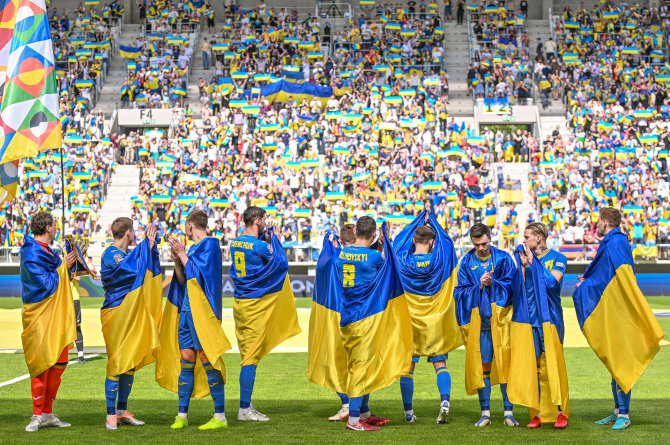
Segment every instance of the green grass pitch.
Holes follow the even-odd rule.
[[[668,415],[670,408],[670,346],[664,346],[633,390],[631,410],[632,426],[629,430],[617,432],[605,426],[596,426],[592,422],[607,415],[612,408],[609,373],[589,348],[568,348],[566,352],[571,402],[570,424],[567,430],[556,432],[550,424],[539,430],[503,427],[502,404],[498,388],[494,387],[492,393],[492,426],[476,429],[473,424],[479,417],[478,399],[465,394],[463,381],[464,351],[458,350],[450,354],[448,364],[452,377],[452,411],[449,425],[435,425],[439,402],[432,365],[423,361],[416,366],[414,406],[418,419],[415,424],[405,424],[398,382],[371,395],[371,408],[375,414],[390,417],[391,423],[378,432],[363,433],[346,431],[344,423],[329,423],[326,419],[340,408],[339,398],[332,392],[309,383],[305,374],[307,353],[280,353],[268,355],[259,365],[253,399],[254,405],[272,419],[266,423],[244,423],[236,421],[239,398],[239,354],[228,354],[224,357],[227,368],[226,403],[229,429],[201,432],[196,427],[210,419],[213,409],[211,398],[192,400],[189,416],[190,427],[182,432],[168,429],[177,411],[177,395],[161,388],[154,382],[153,365],[138,371],[129,402],[129,410],[148,424],[143,427],[119,427],[118,431],[106,431],[104,385],[106,357],[101,356],[83,365],[73,364],[66,370],[54,410],[64,420],[73,424],[72,428],[60,429],[49,428],[33,433],[23,432],[31,413],[30,387],[29,379],[0,388],[0,443],[172,443],[321,443],[387,443],[391,444],[448,443],[601,443],[652,444],[668,442]],[[0,383],[26,373],[23,355],[0,353]],[[529,421],[527,409],[516,406],[514,415],[523,426]],[[658,317],[665,332],[670,331],[670,317]],[[668,298],[653,298],[659,307],[670,307]]]

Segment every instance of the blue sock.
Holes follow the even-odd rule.
[[[134,380],[134,370],[131,370],[119,376],[118,387],[118,395],[117,410],[127,410],[127,404]]]
[[[349,413],[350,418],[353,417],[359,418],[361,413],[361,407],[363,400],[364,397],[360,396],[362,397],[358,397],[350,398],[349,401],[350,406]]]
[[[482,411],[490,410],[491,383],[490,382],[490,372],[485,372],[483,380],[485,385],[483,388],[479,388],[478,391],[480,407]]]
[[[503,400],[503,404],[505,412],[506,411],[512,411],[513,409],[513,404],[511,404],[507,395],[507,385],[506,383],[504,384],[500,384],[500,388]]]
[[[116,415],[116,401],[118,392],[119,382],[119,376],[114,376],[112,377],[107,377],[105,381],[105,389],[107,405],[107,415]]]
[[[413,399],[414,387],[413,372],[409,372],[408,376],[402,376],[400,379],[400,386],[402,399],[405,411],[409,411],[413,409]]]
[[[629,408],[631,397],[631,392],[625,393],[617,383],[617,396],[619,407],[619,415],[629,415]]]
[[[361,404],[360,411],[362,413],[369,413],[370,411],[369,406],[369,402],[370,396],[371,395],[367,394],[363,397]]]
[[[191,362],[183,360],[180,360],[181,366],[181,372],[178,381],[179,411],[179,413],[187,413],[188,411],[190,400],[194,386],[194,374],[195,362]]]
[[[615,380],[613,378],[611,382],[611,387],[614,400],[615,408],[616,411],[620,408],[619,401],[617,394],[617,390],[618,386]]]
[[[449,402],[450,398],[451,384],[451,377],[449,372],[446,366],[436,369],[437,384],[440,395],[441,402]]]
[[[207,375],[210,393],[214,402],[215,413],[225,413],[225,400],[224,383],[222,375],[220,371],[212,366],[210,363],[202,363]]]
[[[348,394],[340,393],[338,392],[337,394],[341,399],[342,404],[344,405],[349,404],[349,399],[347,395]]]
[[[240,386],[240,408],[249,408],[251,403],[251,396],[252,396],[255,379],[257,365],[246,365],[241,368],[239,380]]]

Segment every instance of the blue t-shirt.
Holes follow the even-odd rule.
[[[528,306],[530,321],[533,327],[541,327],[542,323],[539,312],[538,303],[534,291],[532,273],[532,268],[526,268],[525,275],[525,285],[528,302]],[[544,268],[549,271],[557,271],[565,273],[567,262],[567,258],[562,254],[554,250],[548,250],[543,256],[538,257]],[[554,289],[548,285],[547,290],[551,298]],[[560,302],[560,285],[558,288],[559,295],[553,295],[553,297],[558,297]]]
[[[432,253],[422,254],[416,254],[416,253],[408,256],[408,263],[415,266],[418,269],[424,269],[429,266],[432,259],[433,255]]]
[[[382,255],[379,251],[360,246],[350,246],[342,249],[337,261],[338,271],[342,280],[343,295],[346,299],[352,288],[369,284],[374,279],[377,272],[382,265],[384,260]]]
[[[182,313],[183,311],[190,312],[190,304],[188,294],[188,292],[185,292],[185,296],[182,303],[181,309]],[[197,247],[202,241],[207,239],[208,238],[204,238],[197,244],[192,245],[188,250],[187,255],[189,258],[193,253]]]
[[[117,265],[125,260],[129,253],[124,251],[113,245],[109,245],[104,252],[101,261],[101,276],[106,276],[111,269],[115,269]],[[105,293],[105,300],[102,307],[104,309],[115,306],[115,301],[109,299],[106,291]],[[126,295],[117,295],[118,298],[124,298]],[[103,286],[108,283],[103,282]]]
[[[238,237],[231,242],[231,256],[236,273],[238,277],[243,277],[254,273],[271,260],[273,253],[271,245],[264,241],[246,234]]]
[[[476,284],[480,282],[482,276],[487,272],[493,272],[493,260],[490,254],[485,258],[483,259],[476,254],[469,256],[469,261],[465,266],[469,268],[475,277]],[[490,331],[490,317],[479,314],[481,315],[481,331]]]

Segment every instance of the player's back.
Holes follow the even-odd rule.
[[[431,253],[419,254],[415,253],[408,256],[408,262],[415,270],[427,272],[433,258],[433,254]]]
[[[259,269],[270,261],[273,253],[271,245],[264,241],[250,235],[244,234],[232,241],[231,246],[231,256],[237,277],[242,277],[253,274]]]
[[[105,250],[101,259],[101,280],[105,293],[105,300],[101,309],[117,306],[117,300],[121,299],[126,296],[118,292],[112,292],[118,289],[134,283],[135,277],[129,274],[123,274],[124,282],[112,281],[112,273],[117,269],[118,265],[124,261],[128,254],[114,245],[110,245]]]
[[[383,258],[381,252],[362,246],[350,246],[342,249],[338,258],[338,271],[342,280],[343,294],[345,299],[354,287],[366,285],[373,281],[377,272],[383,263]]]

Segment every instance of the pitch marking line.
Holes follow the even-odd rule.
[[[0,387],[8,386],[10,385],[27,379],[30,378],[30,374],[25,374],[18,377],[0,383]],[[88,354],[90,355],[85,355],[84,358],[87,359],[94,358],[100,355],[101,354]],[[72,360],[68,362],[68,365],[74,364],[78,363],[78,360]]]

